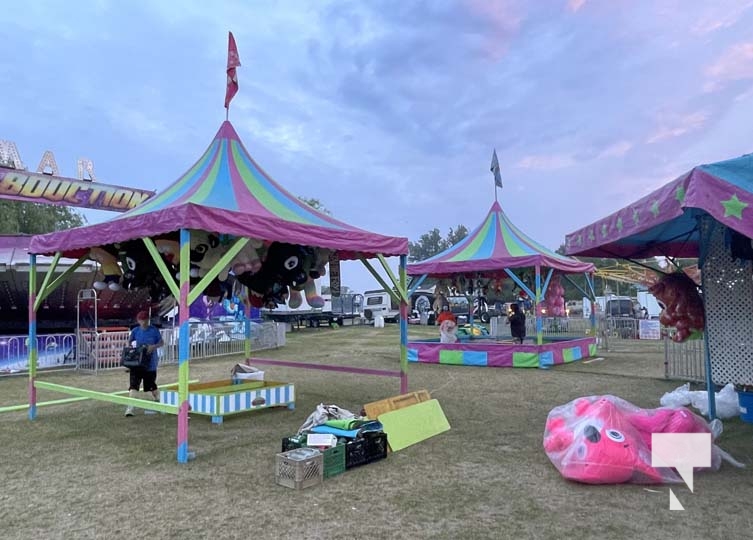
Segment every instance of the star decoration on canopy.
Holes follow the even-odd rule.
[[[592,227],[589,231],[588,237],[589,241],[594,241],[595,239],[594,230]]]
[[[684,201],[686,192],[683,186],[679,185],[675,191],[675,198],[681,205]]]
[[[724,213],[724,217],[735,217],[742,220],[742,212],[749,204],[743,202],[739,200],[736,194],[733,194],[731,198],[725,201],[721,201],[721,203],[725,209]]]
[[[655,219],[659,214],[660,213],[659,206],[659,201],[657,200],[652,203],[650,211],[654,215]]]
[[[639,225],[638,224],[640,220],[639,215],[639,211],[636,209],[634,209],[632,218],[634,222],[635,225]]]
[[[619,217],[618,218],[616,224],[616,228],[621,234],[621,232],[623,228],[623,221],[621,216]]]
[[[607,224],[602,224],[601,230],[601,234],[603,238],[607,237],[608,233],[608,228]]]

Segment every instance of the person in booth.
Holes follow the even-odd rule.
[[[508,318],[508,323],[510,327],[512,337],[519,343],[522,344],[526,335],[526,330],[525,326],[526,318],[518,303],[512,303],[510,307],[511,308],[511,312]]]
[[[157,370],[159,358],[157,350],[164,345],[159,329],[150,324],[150,318],[148,312],[140,311],[136,317],[138,325],[131,330],[130,337],[130,344],[135,347],[146,346],[146,352],[149,357],[149,364],[129,369],[129,397],[136,398],[143,381],[143,392],[152,394],[153,400],[159,402],[159,391],[156,384]],[[129,405],[124,413],[126,417],[134,416],[134,407]]]

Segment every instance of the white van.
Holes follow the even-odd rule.
[[[386,321],[399,322],[399,305],[384,289],[367,291],[364,294],[364,317],[368,320],[373,320],[376,315],[382,315]],[[429,290],[420,290],[414,291],[411,297],[411,304],[409,307],[409,312],[416,312],[416,316],[423,312],[427,313],[429,321],[433,321],[434,312],[431,310],[434,299],[433,292]]]
[[[383,289],[378,290],[364,291],[364,317],[370,321],[374,320],[377,315],[381,315],[385,321],[391,321],[395,322],[399,321],[399,306],[396,301],[392,298],[390,294]]]

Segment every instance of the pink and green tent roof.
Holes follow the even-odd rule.
[[[698,257],[701,240],[699,232],[698,217],[707,215],[745,236],[753,239],[753,154],[747,154],[740,157],[715,163],[698,166],[657,190],[616,212],[568,235],[565,240],[568,254],[598,257],[623,258],[642,258],[654,256]]]
[[[561,255],[541,245],[526,235],[511,222],[503,211],[499,203],[495,201],[482,224],[464,239],[442,252],[426,260],[408,265],[407,270],[409,275],[425,275],[436,278],[448,277],[460,273],[494,273],[502,270],[537,266],[546,267],[569,273],[576,273],[592,271],[594,265]]]
[[[165,235],[184,228],[201,230],[236,236],[328,248],[338,251],[342,260],[379,255],[394,256],[408,253],[407,238],[378,235],[352,226],[317,211],[288,192],[270,177],[250,156],[230,122],[225,121],[206,151],[190,169],[162,192],[135,208],[107,222],[43,235],[35,236],[31,243],[30,252],[40,254],[62,253],[77,256],[90,247],[111,244],[144,237]]]

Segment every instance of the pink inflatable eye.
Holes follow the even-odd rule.
[[[624,435],[619,431],[614,429],[610,429],[606,431],[606,433],[607,437],[611,440],[618,443],[626,441]]]

